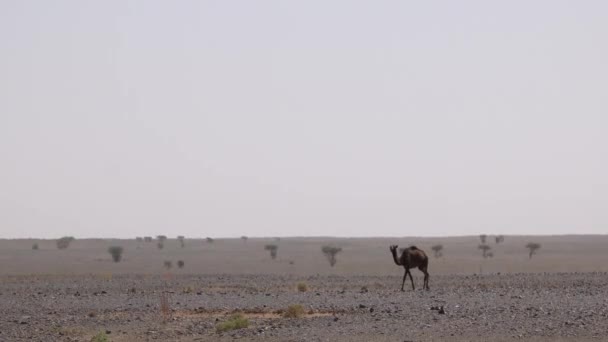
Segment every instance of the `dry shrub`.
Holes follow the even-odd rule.
[[[68,248],[71,242],[75,240],[75,238],[70,236],[66,236],[57,240],[56,244],[58,249],[64,249]]]
[[[306,292],[308,291],[308,287],[306,283],[301,282],[297,284],[297,290],[300,292]]]
[[[247,328],[249,325],[249,321],[242,313],[238,313],[230,316],[228,320],[220,323],[216,325],[216,332],[219,333],[238,329]]]
[[[290,305],[285,311],[284,310],[283,317],[288,318],[298,318],[302,317],[305,313],[305,311],[302,305],[296,304],[294,305]]]

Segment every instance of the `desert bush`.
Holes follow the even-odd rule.
[[[302,305],[296,304],[295,305],[291,305],[284,311],[283,316],[283,317],[288,318],[297,318],[302,317],[305,313],[305,311]]]
[[[158,241],[157,243],[157,247],[159,250],[164,248],[164,242],[162,241]]]
[[[184,261],[182,260],[178,260],[177,263],[178,268],[182,269],[185,265]]]
[[[157,235],[157,240],[163,242],[165,242],[167,240],[167,236],[163,235]]]
[[[137,237],[135,238],[137,242],[143,242],[143,238],[141,237]]]
[[[499,235],[495,237],[495,241],[497,245],[498,244],[504,242],[504,237],[503,235]]]
[[[529,248],[529,258],[531,259],[534,254],[536,254],[537,250],[541,248],[541,244],[533,242],[530,242],[525,246],[528,250]]]
[[[144,242],[150,243],[153,240],[151,236],[145,236],[144,238]]]
[[[297,290],[300,292],[306,292],[308,291],[308,287],[306,283],[301,282],[297,284]]]
[[[177,236],[177,238],[180,243],[181,248],[184,248],[185,246],[185,241],[184,243],[185,237],[180,235],[181,236]]]
[[[214,239],[210,237],[207,237],[206,240],[207,243],[212,244],[214,241]]]
[[[478,249],[482,250],[482,257],[485,258],[489,257],[488,253],[491,249],[492,248],[488,245],[484,244],[480,244],[478,247]]]
[[[486,234],[483,234],[479,235],[480,240],[482,244],[485,244],[487,239],[487,235]]]
[[[108,251],[111,255],[114,262],[116,262],[116,263],[121,261],[123,251],[124,251],[123,247],[119,246],[112,246],[108,248]]]
[[[107,336],[106,333],[102,331],[103,332],[100,332],[91,338],[90,342],[107,342],[109,341]]]
[[[71,242],[75,240],[75,238],[71,236],[66,236],[57,240],[56,244],[58,249],[64,249],[68,248]]]
[[[32,246],[32,250],[38,250],[39,248],[39,247],[38,243],[34,243]]]
[[[323,254],[325,255],[329,262],[331,267],[333,267],[336,263],[337,262],[336,255],[342,251],[342,249],[338,247],[328,246],[323,246],[321,249]]]
[[[264,249],[270,251],[270,254],[272,259],[276,259],[278,247],[278,245],[274,244],[267,244],[269,245],[265,245]]]
[[[438,244],[431,247],[432,251],[433,249],[434,255],[437,259],[438,258],[442,256],[443,246],[440,244]]]
[[[249,321],[246,317],[239,313],[237,313],[229,317],[227,321],[222,322],[216,325],[216,332],[219,333],[238,329],[247,328],[249,325]]]
[[[163,264],[165,268],[169,269],[168,270],[172,268],[172,261],[168,260],[165,260]]]

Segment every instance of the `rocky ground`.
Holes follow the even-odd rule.
[[[405,292],[399,291],[401,279],[397,276],[325,276],[233,275],[165,275],[75,276],[0,276],[0,341],[87,341],[103,330],[111,341],[212,341],[235,340],[294,341],[426,341],[430,340],[501,341],[608,340],[608,274],[603,272],[591,273],[549,273],[474,275],[440,275],[431,277],[431,291],[421,291],[422,279],[419,275],[415,279],[419,288],[414,291],[408,286]],[[216,332],[216,325],[235,312],[243,312],[250,322],[247,328],[220,333]],[[282,313],[289,305],[300,304],[305,308],[305,314],[298,318],[284,318]],[[306,283],[307,292],[298,291],[297,283]],[[167,298],[168,310],[162,310],[161,300]]]

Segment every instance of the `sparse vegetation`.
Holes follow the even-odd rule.
[[[166,321],[170,318],[171,314],[171,309],[169,301],[169,295],[166,291],[162,291],[160,294],[160,310],[163,317],[163,320]]]
[[[264,249],[270,251],[270,254],[272,259],[276,259],[277,255],[278,247],[278,245],[274,244],[267,244],[269,245],[265,245]]]
[[[143,238],[141,237],[136,237],[136,241],[139,242],[143,242]]]
[[[163,264],[165,268],[169,269],[168,270],[172,268],[172,261],[168,260],[165,260]]]
[[[38,243],[34,243],[32,246],[32,250],[38,250],[39,248],[39,247]]]
[[[431,247],[432,251],[433,250],[435,258],[438,258],[442,256],[443,246],[440,244],[438,244]]]
[[[529,242],[525,247],[528,249],[529,249],[529,258],[530,260],[535,253],[541,248],[541,244],[533,242]]]
[[[482,250],[482,257],[485,258],[491,257],[494,255],[488,251],[492,250],[491,249],[491,247],[489,245],[485,244],[480,244],[478,247],[478,249]]]
[[[284,311],[283,316],[286,318],[297,318],[302,317],[305,313],[303,306],[299,304],[294,304],[296,305],[291,305]]]
[[[185,246],[185,237],[180,235],[181,236],[177,236],[177,238],[180,244],[181,248],[184,248]]]
[[[157,239],[159,242],[163,242],[163,243],[167,240],[167,236],[163,235],[157,235]]]
[[[219,333],[238,329],[247,328],[249,325],[249,321],[243,314],[237,313],[229,317],[227,321],[222,322],[216,325],[216,332]]]
[[[185,265],[184,261],[182,260],[178,260],[177,263],[178,268],[182,269]]]
[[[123,247],[119,246],[112,246],[108,248],[108,252],[111,254],[113,261],[117,263],[121,261],[122,257],[122,254],[124,250]]]
[[[482,244],[486,244],[487,236],[486,234],[482,234],[480,235],[479,236],[480,240]]]
[[[308,287],[306,283],[301,282],[297,284],[297,290],[300,292],[306,292],[308,291]]]
[[[109,341],[106,333],[102,331],[103,332],[100,332],[91,338],[90,342],[107,342]]]
[[[66,236],[57,240],[56,244],[58,249],[67,249],[71,243],[71,242],[75,240],[75,238],[71,236]]]
[[[144,242],[149,243],[153,241],[151,240],[153,240],[151,236],[145,236],[144,238]]]
[[[337,262],[336,255],[342,251],[342,249],[338,247],[330,246],[323,246],[322,249],[322,253],[325,255],[329,262],[331,267],[333,267],[336,263]]]
[[[210,237],[207,237],[206,240],[207,243],[212,244],[214,241],[214,239]]]
[[[503,235],[499,235],[495,237],[495,240],[496,244],[500,244],[500,243],[504,242],[504,237]]]

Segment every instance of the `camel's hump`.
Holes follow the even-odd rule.
[[[415,250],[419,250],[419,248],[413,245],[408,248]]]

